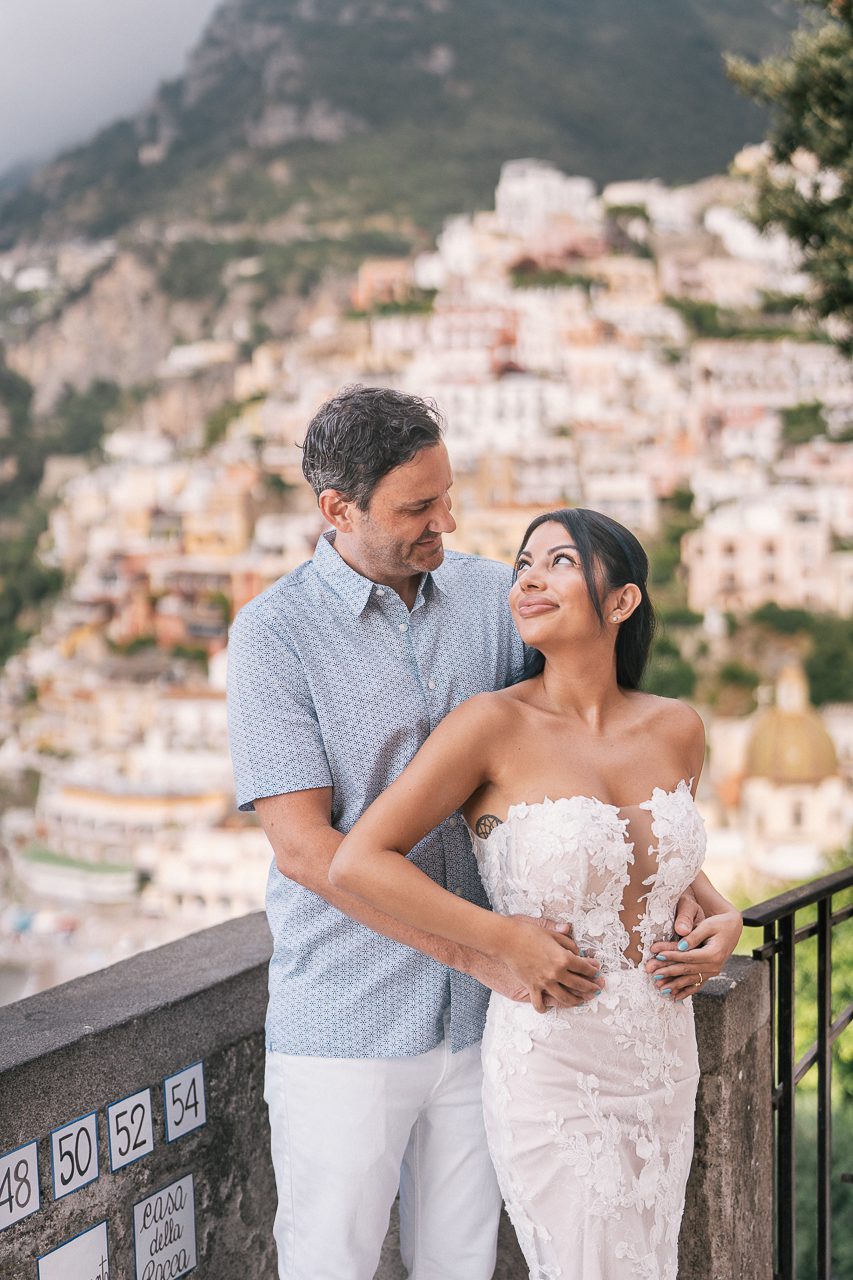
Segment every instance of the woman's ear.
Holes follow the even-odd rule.
[[[642,602],[642,594],[639,588],[633,583],[629,583],[611,592],[605,616],[611,622],[618,624],[624,622],[632,615]]]

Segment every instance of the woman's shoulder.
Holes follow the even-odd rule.
[[[704,749],[705,737],[705,725],[699,713],[689,704],[681,700],[635,690],[631,696],[636,705],[641,727],[654,733],[659,733],[675,746],[685,749]]]

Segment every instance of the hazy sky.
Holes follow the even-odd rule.
[[[135,110],[145,102],[161,80],[176,75],[219,0],[0,0],[0,174],[17,161],[42,157],[89,136],[98,127]]]

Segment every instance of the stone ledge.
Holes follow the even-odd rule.
[[[199,1258],[207,1280],[233,1280],[234,1275],[273,1280],[276,1273],[272,1226],[275,1199],[263,1092],[264,1024],[270,939],[264,915],[259,913],[196,934],[0,1010],[0,1154],[34,1138],[39,1141],[42,1208],[0,1234],[0,1253],[12,1262],[14,1276],[32,1274],[35,1258],[105,1217],[109,1220],[112,1273],[132,1277],[132,1207],[139,1199],[191,1171],[195,1176]],[[702,1068],[696,1127],[696,1149],[683,1226],[681,1280],[769,1280],[770,1171],[772,1155],[769,1082],[769,1000],[767,966],[735,957],[722,977],[706,983],[693,999]],[[50,1182],[49,1137],[51,1129],[94,1110],[99,1113],[101,1178],[64,1199],[54,1200]],[[152,1091],[156,1150],[137,1163],[111,1174],[103,1122],[106,1105],[148,1086]],[[197,1060],[204,1060],[208,1103],[207,1126],[173,1143],[163,1142],[163,1078]],[[508,1224],[503,1222],[495,1280],[523,1280],[527,1273]],[[403,1275],[392,1227],[376,1280],[396,1280]]]
[[[770,993],[767,966],[748,957],[732,956],[723,974],[706,982],[693,998],[698,1044],[703,1073],[718,1071],[722,1063],[740,1052],[759,1027],[770,1023]]]

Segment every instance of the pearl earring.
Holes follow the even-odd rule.
[[[619,620],[619,614],[614,612],[611,616],[611,621],[616,622]]]

